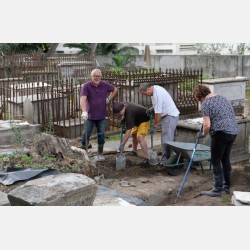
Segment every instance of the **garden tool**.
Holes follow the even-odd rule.
[[[88,140],[87,125],[87,120],[85,120],[84,123],[84,128],[85,132],[84,130],[85,136],[85,143],[86,147],[85,151],[86,151],[88,157]]]
[[[183,188],[188,174],[192,164],[195,153],[199,140],[199,139],[197,136],[194,148],[192,152],[192,153],[189,164],[188,166],[185,174],[181,185],[179,191],[177,195],[177,200]],[[200,129],[200,133],[203,129],[203,123]]]
[[[119,154],[116,158],[116,170],[120,170],[126,168],[126,158],[123,152],[121,150]],[[121,123],[120,139],[120,143],[122,142],[123,138],[124,127],[124,123]]]
[[[153,134],[151,134],[151,148],[148,153],[149,153],[149,159],[148,161],[150,165],[157,165],[158,163],[158,158],[157,153],[153,148]],[[150,127],[154,126],[153,125],[152,114],[150,114]]]

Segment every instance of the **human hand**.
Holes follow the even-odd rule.
[[[85,111],[83,111],[81,115],[82,118],[85,122],[88,118],[88,113]]]
[[[124,151],[124,145],[121,143],[119,147],[119,151],[122,152]]]
[[[157,127],[151,126],[149,130],[149,132],[152,136],[155,132],[156,134]]]
[[[197,132],[196,140],[197,139],[205,138],[205,134],[204,136],[203,133],[201,131]]]
[[[111,100],[109,97],[107,98],[106,99],[106,104],[109,104]]]
[[[152,106],[151,108],[150,108],[146,110],[146,114],[150,117],[154,115],[155,114],[154,109]]]

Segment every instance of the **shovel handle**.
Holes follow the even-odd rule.
[[[150,127],[152,127],[153,126],[152,115],[151,113],[150,115]],[[153,151],[153,134],[151,134],[151,148]]]
[[[85,134],[85,138],[86,150],[87,155],[88,153],[88,139],[87,126],[87,120],[84,121]]]

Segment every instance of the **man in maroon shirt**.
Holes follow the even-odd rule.
[[[101,80],[102,73],[100,69],[94,69],[91,73],[91,81],[84,83],[81,90],[80,95],[80,103],[82,111],[82,118],[87,124],[87,138],[88,142],[95,125],[96,127],[97,131],[98,153],[98,157],[100,161],[105,159],[103,155],[103,149],[105,141],[105,130],[107,113],[106,106],[116,96],[117,92],[117,88],[113,85],[105,81]],[[83,131],[81,143],[81,148],[86,149],[88,145],[86,145],[85,138],[85,131]]]

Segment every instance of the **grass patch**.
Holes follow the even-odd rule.
[[[108,136],[104,139],[106,139],[106,141],[115,141],[120,140],[120,135],[119,134],[117,135]]]
[[[221,199],[221,202],[225,205],[232,205],[231,198],[232,197],[228,198],[225,198]]]

